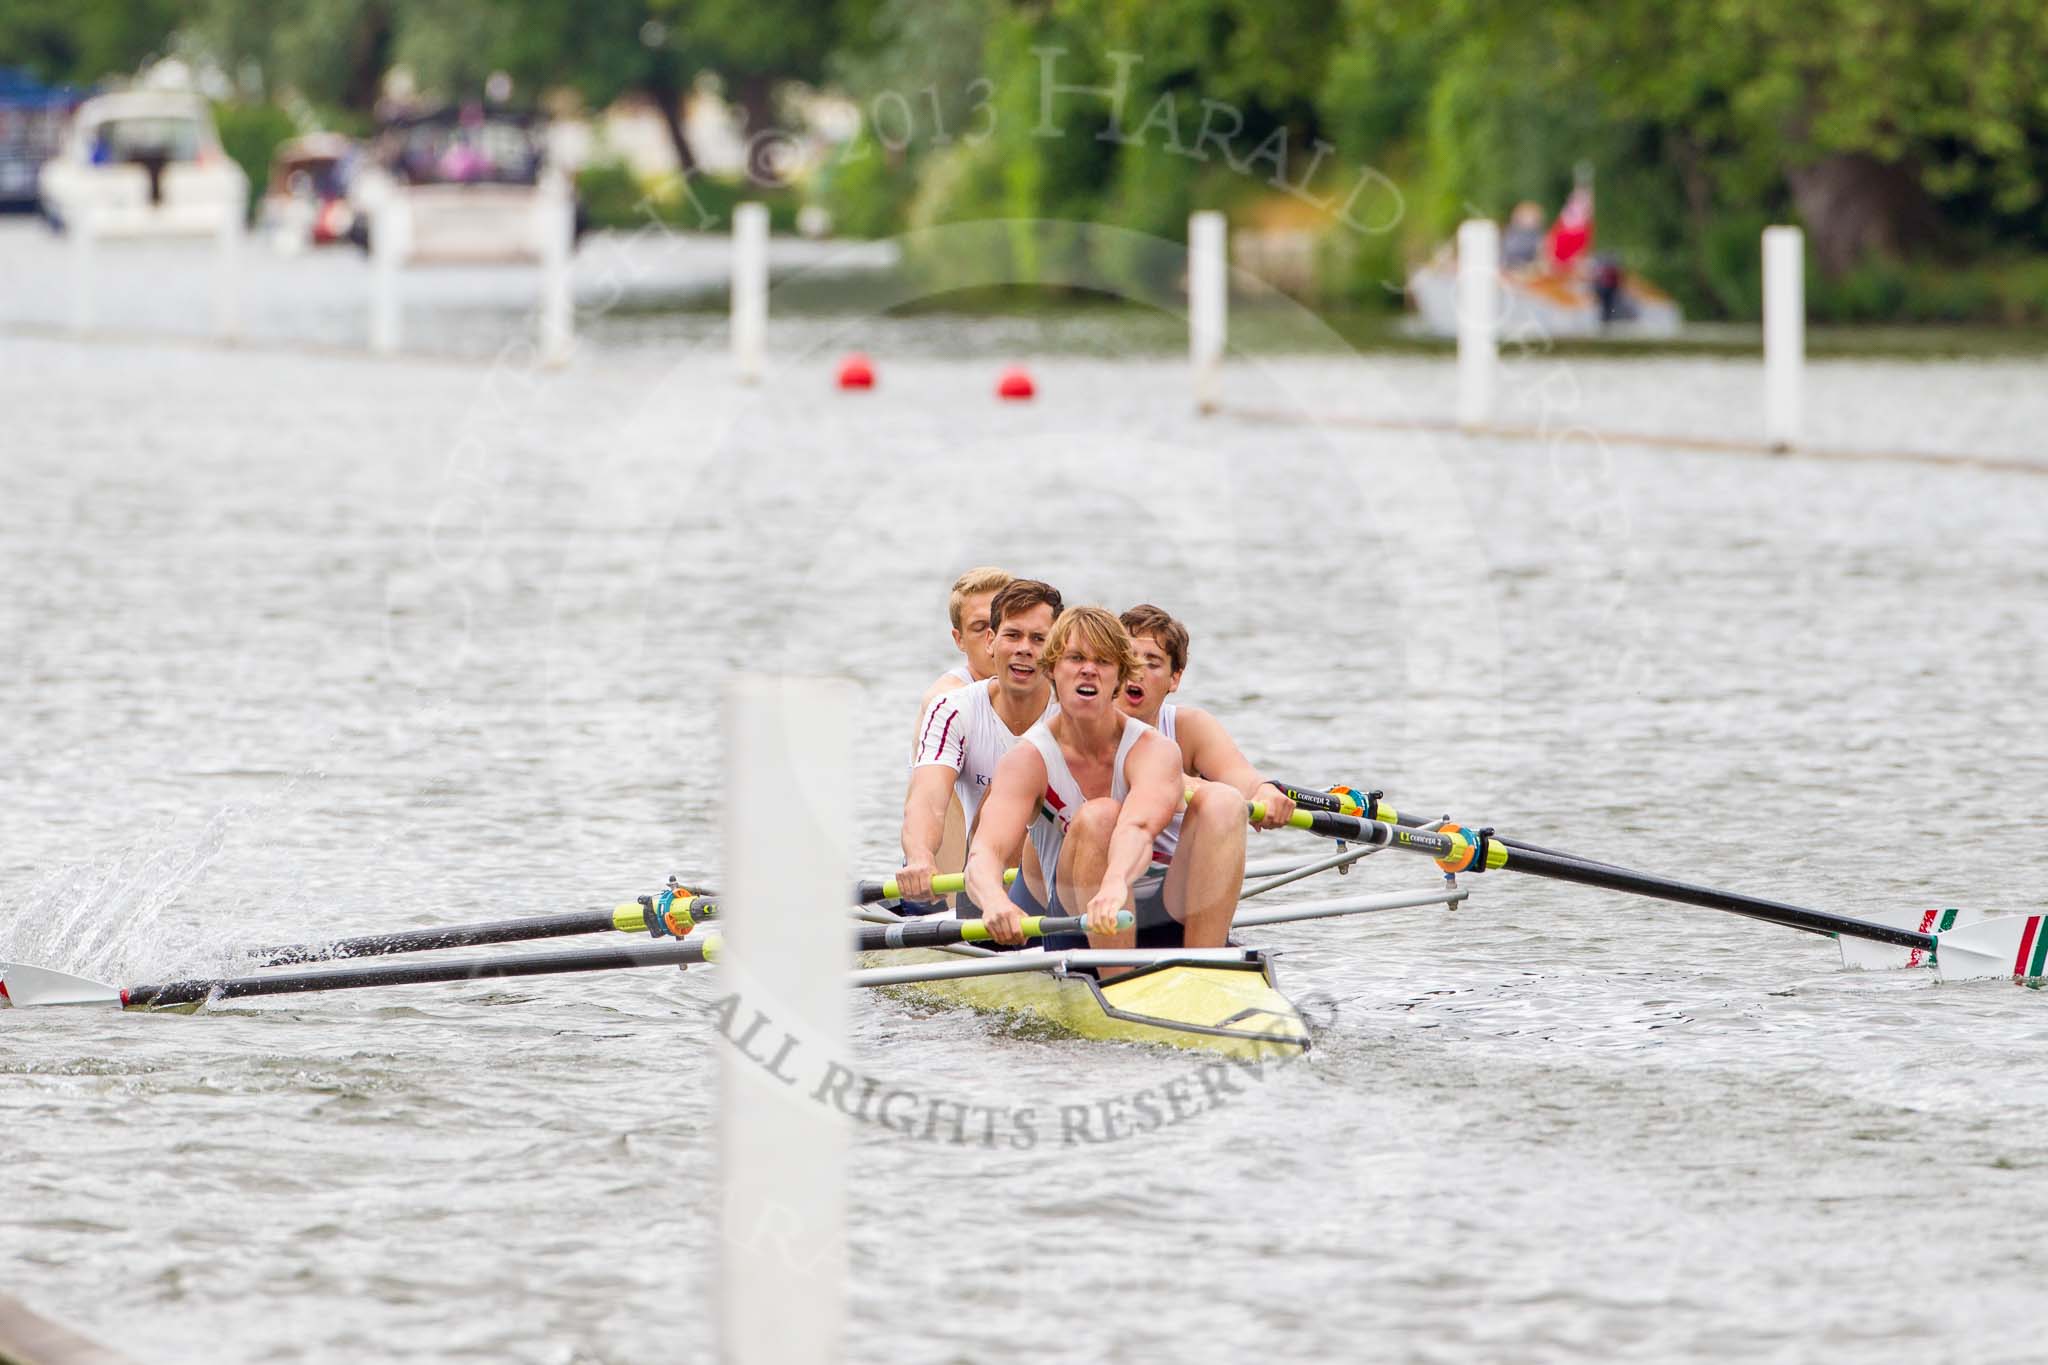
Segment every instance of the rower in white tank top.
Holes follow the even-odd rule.
[[[974,683],[939,696],[926,713],[912,767],[937,764],[955,770],[955,787],[970,832],[1001,758],[1019,743],[1020,736],[1011,731],[995,708],[993,692],[995,681]],[[1058,712],[1058,706],[1049,699],[1033,728],[1041,727]]]
[[[1021,737],[1039,751],[1046,769],[1047,781],[1038,816],[1027,831],[1039,862],[1043,883],[1049,890],[1055,887],[1061,849],[1072,814],[1088,799],[1080,789],[1046,720],[1042,719]],[[1126,716],[1113,763],[1109,797],[1121,803],[1130,792],[1125,772],[1126,756],[1151,727]]]
[[[1170,863],[1177,849],[1182,827],[1184,807],[1182,811],[1177,811],[1154,842],[1153,861],[1156,868]],[[1168,701],[1162,705],[1157,718],[1157,729],[1169,740],[1178,744],[1175,727],[1177,705]]]

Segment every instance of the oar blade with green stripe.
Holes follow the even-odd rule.
[[[1990,917],[1939,935],[1935,956],[1936,969],[1944,981],[2007,979],[2039,984],[2048,973],[2048,915]]]

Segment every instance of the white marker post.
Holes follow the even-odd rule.
[[[847,1266],[845,1219],[848,1119],[838,1107],[816,1099],[817,1077],[846,1052],[850,954],[846,909],[851,878],[851,821],[842,794],[852,789],[851,685],[834,681],[753,677],[729,684],[726,696],[726,889],[715,928],[725,943],[710,988],[725,1013],[720,1039],[719,1150],[722,1230],[718,1296],[721,1360],[739,1365],[837,1361],[843,1351]]]
[[[1484,427],[1492,415],[1496,379],[1499,283],[1499,226],[1488,218],[1464,221],[1457,234],[1457,296],[1458,422],[1464,428]]]
[[[410,225],[403,194],[394,185],[375,204],[370,224],[371,286],[370,349],[377,354],[392,354],[399,349],[401,339],[399,281],[401,265],[410,248]]]
[[[64,227],[71,237],[69,254],[71,277],[70,326],[75,333],[84,334],[94,326],[95,314],[96,223],[91,205],[82,204],[65,219]]]
[[[552,166],[543,175],[536,207],[542,276],[539,318],[539,348],[541,364],[554,369],[568,365],[573,346],[573,283],[571,261],[574,245],[575,208],[566,173]]]
[[[742,382],[757,383],[764,375],[767,313],[767,283],[768,211],[762,204],[740,204],[734,212],[731,302],[731,334],[735,367]]]
[[[238,273],[244,228],[244,196],[238,194],[233,202],[223,208],[222,220],[216,233],[213,290],[213,322],[217,339],[232,342],[240,335],[239,283]]]
[[[1762,233],[1766,441],[1773,450],[1787,450],[1798,444],[1801,436],[1804,341],[1803,231],[1796,226],[1767,226]]]
[[[1220,403],[1221,365],[1226,342],[1228,271],[1227,225],[1223,213],[1205,210],[1191,215],[1189,222],[1189,283],[1190,343],[1197,411],[1204,414],[1216,411]]]

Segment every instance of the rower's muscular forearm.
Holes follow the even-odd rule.
[[[934,860],[943,835],[945,804],[943,797],[935,802],[924,793],[913,791],[907,800],[901,834],[901,840],[907,863]]]
[[[1121,886],[1127,901],[1135,884],[1149,867],[1155,834],[1146,832],[1142,824],[1133,822],[1119,824],[1113,835],[1106,861],[1105,882]]]
[[[977,845],[970,852],[965,871],[967,897],[986,915],[991,908],[1008,906],[1008,889],[1004,886],[1002,861],[991,849]]]

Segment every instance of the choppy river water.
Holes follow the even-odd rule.
[[[719,876],[719,690],[739,670],[840,674],[855,681],[861,870],[891,869],[903,746],[918,689],[945,664],[943,585],[966,563],[1001,562],[1060,582],[1072,600],[1163,602],[1195,631],[1187,697],[1215,706],[1272,771],[1353,781],[1600,858],[1840,910],[1955,905],[2041,910],[2048,479],[2008,470],[1734,455],[1194,417],[1178,361],[1041,357],[1036,403],[997,405],[989,360],[885,353],[876,393],[832,393],[828,357],[868,337],[850,320],[810,324],[768,386],[736,390],[720,353],[639,324],[588,347],[569,371],[0,336],[0,953],[128,981],[227,968],[252,943],[613,904],[678,873]],[[1258,930],[1319,1025],[1314,1056],[1144,1137],[1016,1151],[860,1128],[855,1137],[853,1359],[2031,1360],[2048,1319],[2048,998],[2015,987],[1841,971],[1826,941],[1740,919],[1499,875],[1461,909]],[[362,992],[216,1008],[196,1017],[0,1011],[0,1286],[148,1361],[489,1360],[587,1363],[709,1358],[715,1229],[713,973],[693,970]],[[852,1004],[857,1045],[874,1070],[920,1095],[1010,1109],[1110,1100],[1194,1074],[1188,1058],[1045,1038],[872,996]],[[1843,446],[2038,453],[2045,415],[2038,366],[1842,362],[1816,368],[1816,421]],[[1616,425],[1753,425],[1754,372],[1722,361],[1571,359],[1555,365]],[[1230,380],[1243,406],[1400,418],[1449,391],[1444,359],[1246,361]],[[1343,888],[1428,886],[1430,866],[1370,861]],[[989,324],[959,323],[949,350],[981,355]]]

